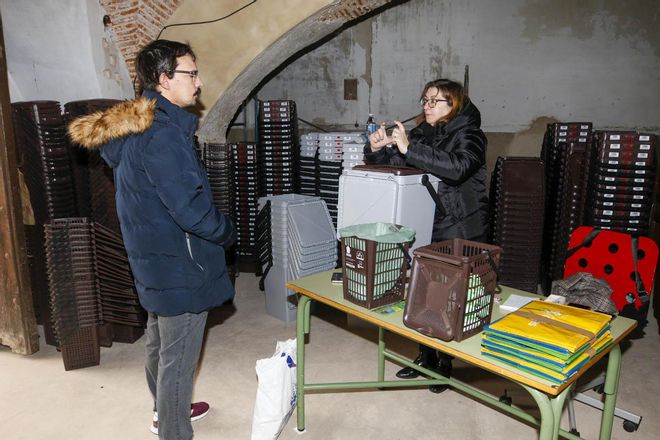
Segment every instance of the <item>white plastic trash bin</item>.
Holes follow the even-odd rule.
[[[432,175],[413,168],[403,167],[361,166],[353,169],[345,169],[340,177],[338,208],[337,230],[352,225],[378,222],[398,224],[412,228],[416,231],[415,240],[410,248],[410,253],[418,247],[431,244],[435,204],[427,189],[422,183],[422,176],[426,173],[433,188],[437,190],[439,179]]]

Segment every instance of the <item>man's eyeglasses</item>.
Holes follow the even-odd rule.
[[[189,70],[191,71],[183,70],[174,70],[171,72],[176,73],[180,73],[185,74],[191,77],[193,80],[197,78],[199,74],[199,71],[197,70]]]
[[[421,98],[419,102],[422,107],[423,107],[428,104],[429,108],[435,108],[436,104],[439,102],[449,102],[449,100],[445,99],[440,99],[430,98],[432,99]]]

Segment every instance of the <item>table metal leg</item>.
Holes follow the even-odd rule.
[[[382,382],[384,379],[384,375],[385,365],[384,367],[385,359],[385,331],[382,327],[378,327],[378,376],[377,380]]]
[[[412,362],[386,350],[385,339],[386,330],[381,327],[378,328],[378,380],[374,382],[343,382],[305,385],[305,335],[310,332],[310,313],[311,299],[303,295],[299,298],[296,323],[297,349],[297,428],[300,432],[305,431],[305,419],[304,404],[305,390],[337,390],[367,388],[390,388],[427,385],[437,383],[446,384],[495,407],[531,423],[539,426],[539,440],[557,440],[558,435],[570,439],[580,438],[560,429],[561,413],[566,400],[569,396],[574,385],[568,387],[553,398],[542,392],[523,384],[519,384],[527,390],[537,403],[541,416],[540,422],[534,417],[518,408],[501,403],[494,397],[481,392],[452,378],[448,379],[435,372],[413,364]],[[600,440],[609,440],[611,436],[621,363],[621,348],[617,345],[610,350],[604,387],[605,399],[600,430]],[[432,379],[404,381],[384,381],[385,359],[389,359],[407,366],[413,366]]]
[[[526,385],[521,384],[530,394],[534,398],[539,408],[541,415],[541,421],[539,429],[539,440],[553,440],[557,438],[554,434],[555,417],[552,405],[549,398],[546,394],[539,391]]]
[[[605,397],[604,401],[603,412],[601,418],[600,435],[599,440],[607,440],[611,438],[614,414],[618,390],[621,362],[621,350],[618,344],[609,352],[604,388],[604,393]]]
[[[562,411],[567,398],[570,398],[571,394],[571,391],[575,384],[572,385],[563,390],[561,393],[554,398],[550,400],[551,408],[552,406],[554,420],[553,429],[553,439],[559,438],[560,427]]]
[[[305,431],[304,397],[305,385],[304,381],[305,379],[304,371],[305,363],[305,335],[310,331],[310,305],[311,301],[308,297],[301,295],[298,302],[297,309],[296,332],[297,351],[296,356],[297,372],[297,400],[296,404],[297,408],[297,427],[298,431]]]

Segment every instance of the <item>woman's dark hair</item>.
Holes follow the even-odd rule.
[[[155,90],[159,83],[159,77],[163,72],[171,79],[177,66],[177,58],[183,56],[190,55],[195,61],[196,57],[190,45],[178,42],[166,40],[155,40],[148,44],[138,53],[135,63],[138,82],[141,90]]]
[[[459,83],[455,81],[447,79],[438,79],[428,82],[424,87],[420,99],[424,98],[427,91],[431,88],[436,88],[438,91],[438,95],[447,100],[448,105],[451,106],[451,111],[438,122],[445,122],[450,120],[457,116],[462,111],[465,101],[465,96],[463,86]],[[418,118],[419,123],[424,120],[424,115],[423,112]]]

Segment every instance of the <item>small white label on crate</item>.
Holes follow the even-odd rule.
[[[640,166],[645,166],[646,164],[645,162],[641,161],[639,162],[635,162],[635,165]]]
[[[588,130],[590,128],[589,125],[582,125],[581,124],[580,129],[584,129]]]
[[[344,160],[354,161],[363,160],[364,156],[361,154],[347,154],[345,152],[343,156]]]
[[[580,142],[587,142],[587,138],[585,137],[581,137],[577,140]]]
[[[607,194],[602,195],[606,198],[614,198],[614,194],[613,194],[605,193]]]
[[[639,224],[642,223],[638,220],[629,220],[628,222],[632,224]]]
[[[609,148],[610,147],[612,149],[620,149],[620,144],[616,143],[614,144],[610,144]]]
[[[640,195],[633,195],[633,199],[640,200],[644,198],[644,196]]]
[[[635,191],[640,192],[644,190],[644,187],[633,187],[633,191]]]
[[[579,136],[588,136],[588,132],[579,132]]]
[[[619,156],[619,152],[609,152],[608,157],[613,158],[618,158]]]
[[[638,174],[645,174],[645,170],[635,170],[635,173]]]
[[[636,183],[644,183],[644,179],[642,178],[635,178],[634,181]]]
[[[606,206],[612,206],[614,205],[613,202],[603,202],[603,205]]]
[[[613,177],[605,177],[605,180],[608,181],[615,181],[615,178]]]
[[[639,141],[648,141],[650,140],[650,136],[648,135],[640,135],[639,137]]]
[[[640,144],[640,150],[650,150],[650,144]]]
[[[630,207],[636,208],[640,208],[643,206],[640,204],[634,203],[630,205],[632,206]]]
[[[613,211],[611,210],[604,210],[603,212],[603,216],[604,215],[610,216],[613,215]]]
[[[601,219],[598,221],[606,223],[611,223],[611,220],[609,219]]]
[[[641,152],[637,154],[637,157],[641,159],[647,159],[649,157],[648,153],[642,152]]]
[[[633,217],[638,217],[642,214],[640,212],[632,211],[631,213],[630,211],[630,216]]]
[[[608,164],[613,165],[617,165],[620,163],[617,161],[610,161],[612,160],[608,161]]]
[[[568,128],[568,126],[566,125],[561,125],[559,126],[560,130],[567,130]]]
[[[619,140],[621,139],[620,135],[616,134],[611,134],[609,137],[610,140]]]

